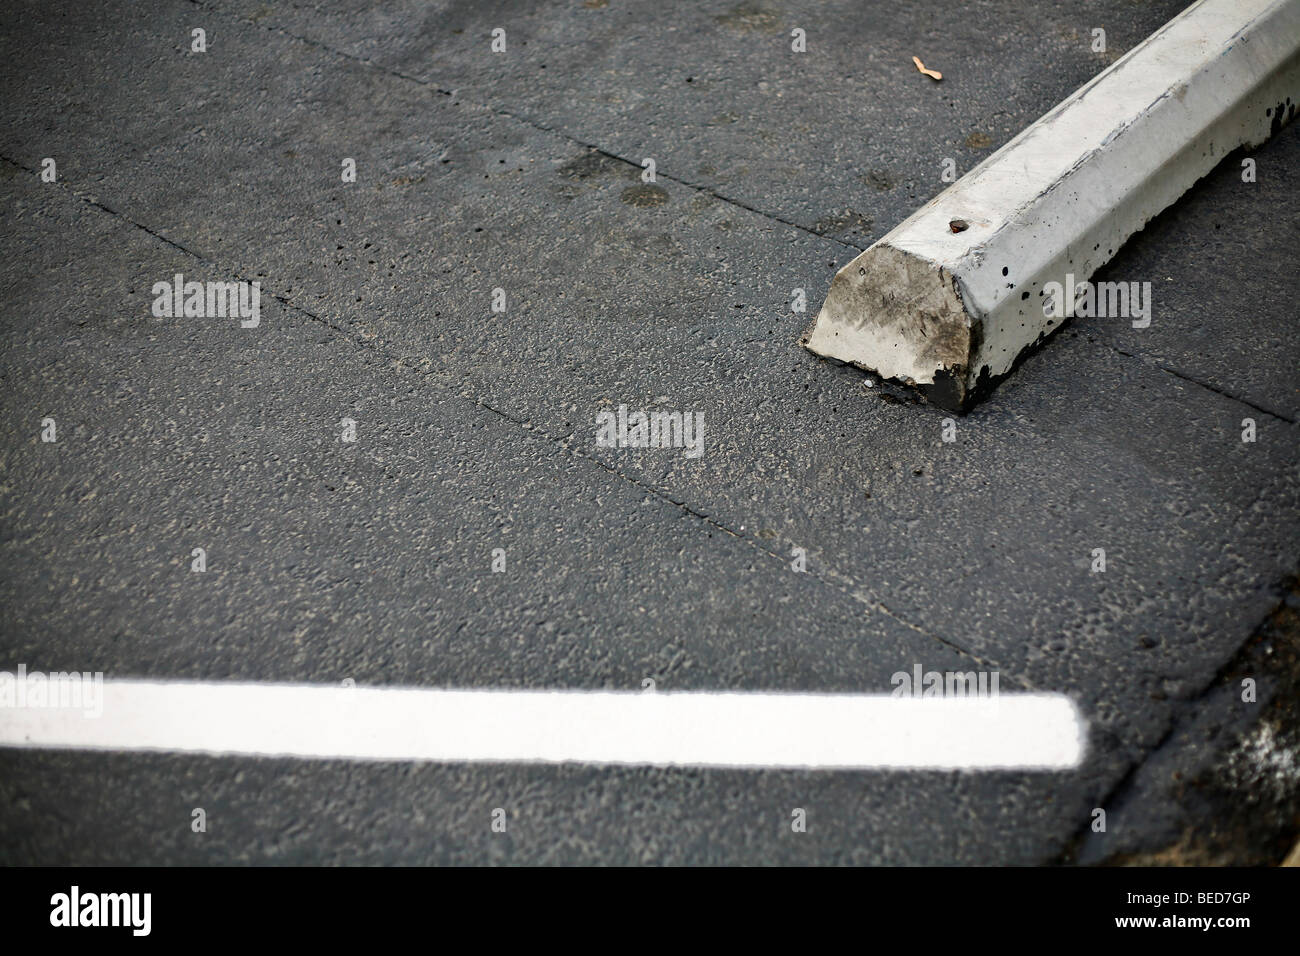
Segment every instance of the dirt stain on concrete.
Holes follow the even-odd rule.
[[[629,164],[600,152],[594,150],[590,150],[562,165],[558,171],[561,177],[572,180],[583,181],[606,175],[620,176],[630,174],[635,175],[638,171]]]
[[[861,177],[863,181],[874,189],[880,192],[884,192],[893,188],[896,184],[894,180],[887,170],[881,169],[872,169],[865,176]]]
[[[743,32],[779,33],[783,31],[778,12],[770,7],[754,3],[746,2],[737,5],[726,13],[715,17],[715,21],[724,26]]]
[[[649,184],[642,184],[629,187],[622,192],[620,197],[623,203],[640,208],[648,208],[660,206],[667,204],[670,198],[668,192],[660,186]]]
[[[851,233],[861,236],[870,236],[874,224],[872,218],[861,214],[851,209],[845,209],[822,217],[813,225],[813,231],[823,235],[833,235]]]

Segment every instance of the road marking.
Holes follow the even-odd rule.
[[[990,698],[896,698],[886,695],[725,692],[619,692],[564,690],[457,690],[224,682],[103,681],[101,716],[88,716],[79,709],[30,706],[0,708],[0,746],[172,752],[337,759],[458,762],[524,762],[844,769],[901,768],[966,769],[1025,768],[1065,769],[1077,766],[1084,750],[1085,727],[1071,698],[1053,694],[1006,694]]]

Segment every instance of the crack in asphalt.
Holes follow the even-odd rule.
[[[271,298],[334,332],[357,348],[377,354],[392,362],[399,370],[407,369],[442,390],[448,392],[530,432],[574,458],[580,458],[629,483],[762,554],[785,564],[785,557],[661,489],[623,472],[572,445],[573,433],[559,438],[523,419],[478,397],[454,390],[452,385],[439,380],[435,373],[416,367],[424,357],[408,356],[384,346],[355,337],[342,326],[294,302],[282,293],[267,289]],[[899,615],[863,586],[849,578],[844,583],[813,572],[805,572],[815,581],[888,618],[916,633],[936,642],[985,667],[1004,671],[995,662],[987,661],[948,638],[928,631]],[[56,184],[76,199],[141,231],[156,240],[223,274],[248,282],[254,281],[190,249],[80,190],[63,179]],[[40,175],[37,171],[1,153],[0,160],[33,176]],[[1007,681],[1028,690],[1034,689],[1030,683],[1007,672]]]
[[[1245,398],[1203,381],[1142,355],[1131,353],[1097,338],[1095,342],[1122,356],[1134,359],[1145,365],[1161,370],[1172,376],[1205,389],[1220,396],[1239,403],[1256,411],[1292,425],[1297,424],[1297,420],[1259,405]]]
[[[406,73],[371,59],[359,56],[271,24],[265,24],[198,0],[187,0],[191,4],[248,25],[275,33],[445,96],[458,95],[456,91],[445,89],[432,80]],[[657,170],[657,175],[668,181],[781,225],[791,228],[861,253],[865,248],[784,218],[717,191],[712,187]],[[514,111],[471,100],[477,107],[511,119],[538,131],[567,140],[573,144],[634,168],[641,169],[641,165],[633,160],[558,128],[550,126]],[[1099,343],[1123,356],[1135,359],[1178,378],[1240,403],[1254,410],[1294,425],[1298,420],[1271,410],[1146,357],[1125,351],[1108,343]]]
[[[209,5],[201,0],[187,0],[191,4],[257,28],[266,30],[340,57],[445,96],[459,95],[456,91],[445,89],[432,80],[406,73],[371,59],[359,56],[310,38],[293,33],[279,26],[267,24]],[[864,248],[768,212],[721,193],[708,186],[656,170],[656,175],[668,181],[766,219],[861,253]],[[476,107],[510,119],[536,130],[569,142],[640,170],[641,164],[561,129],[548,126],[522,114],[465,97]]]
[[[1160,738],[1142,755],[1133,759],[1111,787],[1098,799],[1097,806],[1101,808],[1122,809],[1124,801],[1137,792],[1139,774],[1147,764],[1170,752],[1176,752],[1180,732],[1186,727],[1194,726],[1202,708],[1217,689],[1230,677],[1243,669],[1243,661],[1249,658],[1252,647],[1270,634],[1272,625],[1281,609],[1286,606],[1288,593],[1296,582],[1296,574],[1285,575],[1272,589],[1278,599],[1276,604],[1262,616],[1247,636],[1200,688],[1182,698],[1176,711],[1171,712],[1168,724]],[[1091,831],[1091,819],[1080,825],[1054,860],[1054,865],[1068,865],[1076,862]],[[1111,858],[1103,856],[1095,865],[1107,865]],[[1220,757],[1231,745],[1218,744]],[[1254,724],[1264,719],[1262,712]],[[1266,708],[1276,697],[1265,703]]]

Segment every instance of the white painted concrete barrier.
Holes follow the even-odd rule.
[[[802,342],[813,352],[917,386],[935,403],[954,410],[965,408],[1011,370],[1016,359],[1074,314],[1074,301],[1060,301],[1070,288],[1087,291],[1086,281],[1133,234],[1213,168],[1230,151],[1263,143],[1295,114],[1300,97],[1300,0],[1200,0],[1024,131],[838,272],[821,310]],[[1142,320],[1121,314],[1114,321]]]

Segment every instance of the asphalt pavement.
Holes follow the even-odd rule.
[[[1300,555],[1300,314],[1291,295],[1300,243],[1300,133],[1289,127],[1256,152],[1253,183],[1233,156],[1127,244],[1097,278],[1153,283],[1152,326],[1111,319],[1074,319],[944,438],[946,414],[855,370],[818,360],[797,343],[837,269],[942,189],[945,158],[963,173],[1179,11],[1180,3],[846,2],[261,4],[253,0],[6,5],[0,13],[0,333],[0,665],[111,676],[452,687],[729,689],[888,692],[896,671],[997,669],[1003,689],[1067,692],[1089,720],[1089,754],[1075,772],[852,772],[350,762],[118,753],[0,750],[0,863],[1052,863],[1164,858],[1276,863],[1294,843],[1300,795],[1295,574]],[[598,445],[597,415],[622,405],[703,415],[703,454]],[[261,282],[261,321],[154,316],[154,286],[174,278]],[[807,809],[807,832],[791,831],[791,809]],[[1241,678],[1257,681],[1256,701],[1241,701]],[[913,54],[945,78],[920,76]]]

